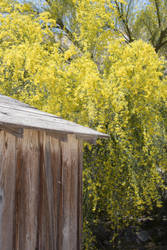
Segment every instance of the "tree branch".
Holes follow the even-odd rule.
[[[155,51],[158,52],[162,47],[162,45],[163,47],[165,43],[166,45],[166,40],[164,43],[163,41],[167,35],[167,26],[165,29],[161,31],[160,36],[155,47]]]
[[[132,4],[133,0],[130,0],[127,7],[126,18],[126,22],[127,22],[130,10],[130,8]]]
[[[64,25],[63,21],[59,18],[56,20],[56,24],[58,24],[61,30],[65,31],[66,34],[69,39],[70,41],[71,39],[71,41],[76,47],[82,51],[83,51],[83,49],[81,45],[76,41],[71,31]]]
[[[167,44],[167,40],[163,42],[158,46],[156,46],[155,51],[158,52],[163,46]]]
[[[154,0],[156,9],[157,16],[159,28],[161,28],[161,20],[159,7],[158,2],[157,0]]]
[[[119,5],[117,1],[115,1],[116,6],[119,16],[119,17],[123,24],[126,32],[129,39],[129,42],[133,42],[134,40],[132,37],[132,35],[128,24],[128,20],[126,19],[125,19],[123,11],[123,6],[122,4],[120,9]]]

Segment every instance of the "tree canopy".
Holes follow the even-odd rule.
[[[85,0],[75,1],[49,1],[50,9],[39,12],[29,4],[21,4],[15,1],[3,0],[0,4],[0,92],[24,101],[41,109],[56,114],[84,125],[97,129],[110,135],[110,140],[98,140],[96,147],[85,144],[84,179],[84,232],[86,236],[84,243],[85,249],[96,249],[97,244],[91,231],[92,225],[97,225],[101,219],[110,222],[111,230],[117,231],[131,223],[135,223],[144,213],[149,214],[153,208],[162,206],[162,190],[166,189],[163,176],[166,172],[167,114],[166,104],[167,88],[166,79],[163,75],[164,65],[163,59],[159,57],[151,45],[141,40],[132,41],[128,44],[116,30],[115,21],[119,16],[112,2],[104,0],[94,1]],[[62,46],[62,39],[68,46]]]

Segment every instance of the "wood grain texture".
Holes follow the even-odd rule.
[[[21,128],[16,128],[12,126],[3,125],[2,127],[0,124],[0,129],[1,129],[17,137],[23,137],[23,129]]]
[[[13,248],[13,237],[14,225],[13,226],[14,217],[13,219],[14,213],[15,189],[15,185],[16,163],[16,141],[15,137],[10,134],[3,131],[1,131],[0,134],[0,249],[5,250],[12,250]]]
[[[62,250],[70,250],[70,196],[71,188],[70,190],[71,170],[71,165],[70,152],[70,148],[68,145],[68,143],[63,143],[62,141],[62,182],[63,188],[62,186],[63,206],[63,212],[62,231]]]
[[[37,243],[37,222],[38,216],[37,210],[38,212],[39,192],[39,155],[38,132],[34,130],[25,130],[23,139],[17,139],[17,174],[16,197],[16,209],[15,213],[16,215],[15,222],[16,220],[15,249],[18,250],[35,250]]]
[[[54,209],[55,211],[54,202],[54,179],[55,177],[53,175],[51,163],[52,154],[50,144],[50,136],[47,135],[45,138],[45,143],[44,141],[45,146],[44,161],[44,171],[46,182],[46,191],[48,206],[48,213],[49,229],[48,227],[49,235],[49,250],[53,250],[56,249],[56,236],[55,221],[56,219],[54,215]],[[56,166],[56,161],[55,163],[55,168]]]
[[[82,205],[81,199],[82,189],[82,144],[75,135],[67,135],[67,139],[57,137],[49,135],[44,131],[25,129],[22,138],[16,137],[2,130],[0,132],[0,250],[80,250],[81,241],[82,211],[81,213]]]
[[[47,186],[45,168],[45,149],[46,133],[44,132],[40,132],[39,134],[40,154],[40,165],[39,163],[40,171],[40,176],[39,195],[39,200],[38,219],[38,248],[36,249],[43,250],[48,250],[50,249],[49,224],[49,209],[47,193]]]
[[[54,131],[58,131],[60,133],[68,133],[77,134],[81,136],[84,136],[94,142],[94,140],[98,137],[106,138],[109,136],[108,135],[96,131],[87,127],[82,126],[70,121],[68,121],[54,115],[44,112],[38,110],[25,104],[15,100],[11,98],[0,95],[0,123],[2,126],[5,125],[13,125],[18,126],[24,128],[30,128],[42,129],[54,132]]]
[[[59,140],[46,134],[40,132],[40,173],[40,191],[39,217],[38,215],[39,220],[38,235],[39,233],[38,240],[38,245],[40,250],[51,250],[62,249],[58,247],[61,246],[61,233],[58,231],[61,230],[61,206],[60,202],[61,198],[60,199],[61,187],[61,158],[60,145]]]
[[[78,250],[78,225],[79,227],[78,218],[78,200],[79,196],[78,189],[78,160],[79,156],[78,149],[78,141],[74,135],[68,135],[68,141],[61,141],[44,133],[40,137],[40,150],[42,155],[41,160],[40,169],[42,169],[42,175],[40,175],[40,198],[39,213],[38,244],[40,250]]]
[[[61,199],[60,195],[62,191],[62,175],[61,156],[60,141],[57,139],[53,137],[50,137],[50,147],[51,161],[51,165],[53,180],[53,215],[52,215],[54,219],[53,221],[54,225],[54,249],[59,249],[59,242],[61,246],[61,234],[59,233],[62,229],[61,224],[62,220],[61,203]]]
[[[77,238],[78,240],[77,245],[77,249],[80,250],[82,249],[82,231],[83,225],[82,208],[82,197],[83,183],[82,179],[83,163],[83,141],[81,140],[79,140],[78,147],[78,212],[77,210],[78,218],[78,233]]]
[[[77,214],[78,210],[77,211],[78,205],[78,141],[75,136],[73,136],[69,135],[69,145],[71,153],[71,185],[70,204],[70,211],[71,209],[70,216],[70,220],[71,232],[70,236],[72,240],[69,242],[71,242],[71,246],[70,244],[71,250],[79,249],[77,247],[77,238],[78,222],[78,218]]]
[[[78,193],[78,142],[75,136],[71,135],[68,135],[68,140],[66,143],[62,142],[62,177],[63,191],[62,189],[63,195],[63,221],[62,228],[62,250],[73,250],[77,249],[77,232],[78,228],[77,219],[77,215]]]

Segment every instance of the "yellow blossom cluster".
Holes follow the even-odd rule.
[[[103,212],[110,221],[113,229],[118,230],[132,221],[136,221],[146,210],[147,214],[155,205],[161,206],[161,190],[165,188],[163,174],[166,170],[167,157],[166,150],[167,137],[166,133],[167,117],[166,101],[167,85],[163,75],[163,60],[160,60],[152,47],[142,41],[137,41],[128,45],[118,38],[112,30],[114,23],[114,11],[110,1],[106,0],[92,1],[87,0],[73,1],[76,6],[76,20],[79,27],[74,36],[83,49],[79,54],[78,49],[73,43],[63,54],[60,49],[60,43],[55,40],[55,32],[56,22],[47,11],[40,14],[35,12],[29,5],[23,5],[3,0],[0,4],[0,9],[6,9],[5,14],[1,12],[0,19],[0,92],[24,101],[39,108],[90,127],[95,128],[110,135],[110,140],[99,140],[96,146],[85,145],[84,192],[84,198],[85,224],[94,216],[95,224]],[[102,67],[99,71],[98,58],[91,55],[95,48],[102,61]],[[91,249],[90,245],[84,249]],[[106,22],[109,28],[105,29]]]

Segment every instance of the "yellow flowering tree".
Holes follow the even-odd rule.
[[[138,219],[142,215],[151,211],[155,206],[160,207],[162,204],[160,191],[165,189],[163,175],[166,171],[166,144],[167,140],[166,129],[167,122],[166,118],[167,111],[165,102],[167,91],[166,79],[163,78],[163,60],[159,58],[151,46],[139,40],[128,45],[118,37],[114,30],[114,10],[110,1],[77,1],[73,0],[71,6],[75,7],[74,19],[75,28],[67,31],[63,25],[61,32],[52,12],[46,11],[38,13],[28,4],[22,5],[14,1],[2,0],[0,6],[0,93],[15,97],[39,108],[90,127],[95,128],[110,135],[110,140],[98,140],[96,147],[85,144],[84,179],[84,231],[86,236],[85,249],[99,249],[92,229],[102,220],[110,222],[110,227],[116,232]],[[62,40],[66,38],[67,47],[62,50]],[[69,40],[69,32],[73,32]]]

